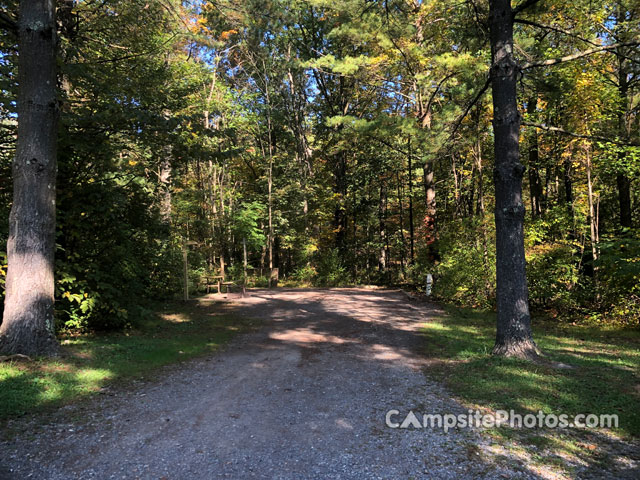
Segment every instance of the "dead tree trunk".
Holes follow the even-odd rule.
[[[56,35],[55,2],[47,0],[24,1],[20,2],[18,33],[19,53],[18,137],[13,170],[13,202],[9,222],[9,236],[7,245],[8,267],[4,313],[0,333],[0,350],[4,353],[34,355],[55,355],[58,348],[54,328],[54,273],[56,158],[58,109],[56,95]]]
[[[495,209],[496,235],[497,309],[497,334],[493,354],[533,358],[539,353],[532,336],[527,287],[523,221],[525,212],[522,200],[522,181],[524,168],[520,162],[519,144],[520,114],[518,110],[516,89],[519,69],[513,54],[513,30],[514,16],[510,0],[491,0],[490,5],[490,28],[492,59],[491,74],[494,114],[493,122],[495,139],[495,168],[494,173],[496,204]]]

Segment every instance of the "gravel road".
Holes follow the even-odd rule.
[[[355,289],[253,290],[247,296],[211,306],[262,319],[265,325],[255,332],[238,336],[224,351],[168,369],[159,380],[132,383],[114,393],[62,409],[49,424],[24,421],[24,432],[0,444],[0,479],[142,479],[167,480],[224,478],[241,479],[267,478],[290,479],[410,479],[535,478],[524,466],[515,471],[485,454],[480,437],[470,430],[394,429],[385,426],[385,413],[392,408],[406,414],[410,409],[422,413],[457,413],[464,412],[437,383],[425,376],[425,359],[418,353],[424,341],[419,334],[421,325],[441,312],[434,306],[409,301],[401,291]]]

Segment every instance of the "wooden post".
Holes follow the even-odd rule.
[[[224,256],[221,252],[220,257],[220,275],[222,278],[222,282],[226,281],[225,280],[225,269]]]
[[[273,267],[270,272],[269,283],[269,288],[275,288],[278,286],[279,276],[279,268],[277,267]]]

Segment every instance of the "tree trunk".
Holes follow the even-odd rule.
[[[385,273],[387,265],[387,253],[385,249],[386,242],[385,217],[385,210],[384,201],[385,197],[383,180],[381,180],[379,201],[378,208],[379,231],[380,237],[380,242],[378,262],[378,268],[381,273]]]
[[[534,219],[542,214],[542,200],[543,192],[542,185],[539,173],[539,153],[537,131],[536,127],[532,129],[530,133],[528,170],[531,205],[531,217]],[[534,115],[537,107],[537,96],[533,95],[529,100],[527,106],[528,114]]]
[[[4,354],[55,355],[58,349],[54,327],[54,274],[56,159],[58,109],[56,97],[56,36],[55,3],[49,0],[22,0],[20,4],[19,22],[18,99],[18,135],[15,159],[13,165],[13,203],[9,219],[8,258],[8,271],[6,279],[6,294],[3,320],[0,330],[0,349]]]
[[[335,155],[334,176],[334,191],[336,198],[336,204],[334,210],[333,226],[335,233],[335,245],[338,250],[341,262],[346,258],[346,237],[348,221],[346,213],[345,203],[347,188],[347,180],[346,176],[347,168],[347,161],[345,152],[339,152]]]
[[[617,184],[619,196],[620,223],[622,227],[632,228],[632,219],[630,178],[623,174],[617,174]],[[621,156],[625,154],[621,154]]]
[[[486,272],[489,272],[488,234],[485,221],[485,211],[484,190],[482,145],[482,141],[479,133],[480,125],[479,126],[480,116],[478,112],[477,123],[476,139],[474,147],[474,160],[477,172],[478,180],[478,194],[476,206],[476,214],[480,220],[480,227],[482,239],[483,259],[483,266]],[[485,275],[485,293],[488,299],[492,294],[492,290],[489,275]]]
[[[413,206],[413,170],[412,159],[411,142],[411,138],[409,135],[408,140],[408,169],[409,181],[408,179],[409,187],[409,224],[410,246],[410,263],[413,264],[414,262],[414,254],[415,246],[414,229]]]
[[[273,288],[272,281],[274,264],[273,263],[273,251],[274,235],[272,214],[273,204],[272,192],[273,182],[273,142],[271,116],[271,106],[269,92],[269,86],[266,74],[266,66],[265,68],[265,86],[267,106],[268,147],[269,162],[268,165],[268,248],[269,272],[269,288]]]
[[[438,255],[434,245],[436,238],[436,215],[437,211],[436,200],[436,192],[434,179],[433,164],[432,162],[426,162],[424,166],[424,174],[425,204],[426,208],[424,222],[426,233],[426,239],[429,261],[434,262],[438,259]]]
[[[159,175],[160,215],[163,224],[167,226],[171,225],[172,203],[171,187],[172,179],[172,172],[170,147],[163,148],[163,157],[160,164]]]
[[[587,178],[587,188],[589,212],[588,221],[589,221],[591,242],[593,266],[593,274],[595,297],[597,301],[599,296],[598,289],[598,279],[596,263],[599,257],[599,252],[598,248],[599,241],[598,218],[594,201],[595,194],[594,196],[592,177],[592,170],[590,145],[585,147],[586,170]]]
[[[246,239],[247,238],[243,237],[243,279],[242,296],[244,297],[246,293],[247,279],[247,250]]]
[[[618,116],[618,125],[620,137],[628,141],[629,137],[626,120],[629,110],[629,73],[628,61],[625,57],[623,49],[618,49],[618,89],[620,104]],[[620,226],[630,228],[632,227],[631,189],[630,185],[631,183],[629,178],[625,172],[619,172],[616,179],[617,183],[619,200]],[[623,24],[626,20],[626,8],[618,7],[616,14],[616,24]],[[621,166],[625,164],[626,153],[624,149],[619,152],[620,164]]]
[[[273,164],[273,160],[271,152],[271,144],[270,147],[269,163],[268,174],[268,249],[269,269],[270,273],[269,278],[269,288],[272,288],[271,281],[271,273],[273,270],[273,241],[274,243],[273,234],[272,209],[272,180]],[[272,136],[269,134],[270,138]]]
[[[575,222],[573,206],[573,187],[571,174],[572,172],[572,155],[567,155],[563,162],[563,171],[562,169],[564,192],[564,200],[568,215],[571,221],[572,229],[570,233],[572,237],[576,237],[575,230]]]
[[[524,168],[520,162],[519,145],[520,115],[518,111],[516,86],[519,69],[513,55],[513,13],[510,0],[491,0],[490,5],[490,24],[492,59],[491,74],[494,112],[495,160],[494,176],[496,201],[495,210],[496,233],[497,313],[497,334],[493,354],[535,359],[539,352],[533,340],[529,310],[524,247],[524,206],[522,200],[522,180]]]
[[[397,196],[399,204],[399,223],[400,245],[400,263],[402,278],[404,281],[405,269],[405,255],[406,245],[404,233],[404,210],[403,203],[404,195],[403,190],[404,190],[399,172],[396,172],[396,180]]]

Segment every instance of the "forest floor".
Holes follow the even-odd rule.
[[[390,428],[385,425],[385,415],[391,408],[401,412],[393,419],[400,422],[411,409],[422,419],[422,414],[466,414],[468,406],[453,399],[449,390],[429,372],[436,366],[432,357],[425,355],[426,325],[447,316],[438,306],[411,300],[404,292],[362,288],[342,289],[305,289],[251,290],[245,298],[233,293],[223,300],[214,294],[195,301],[200,306],[226,318],[259,319],[262,327],[235,337],[224,350],[161,369],[161,373],[143,381],[115,384],[87,401],[74,403],[45,413],[7,421],[0,446],[0,479],[98,479],[286,478],[329,478],[333,479],[400,478],[472,479],[476,478],[563,478],[564,470],[535,465],[515,449],[496,444],[496,437],[474,429]],[[585,465],[579,478],[598,478],[605,472],[597,465]],[[634,478],[634,468],[617,471],[616,478]]]

